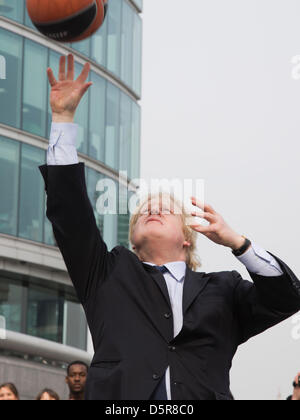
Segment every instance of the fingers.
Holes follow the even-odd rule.
[[[66,73],[66,59],[65,55],[60,57],[59,70],[59,81],[63,81],[67,80],[72,81],[74,80],[75,69],[74,60],[74,56],[71,54],[69,54],[67,60],[68,58],[68,65],[67,76]],[[80,84],[84,84],[86,81],[88,77],[90,70],[90,64],[86,63],[81,73],[77,79],[77,80]],[[89,85],[87,88],[88,89]]]
[[[51,86],[52,87],[56,85],[57,83],[57,81],[55,77],[54,76],[53,72],[51,68],[48,68],[47,71],[48,79]]]
[[[90,86],[92,86],[93,83],[91,82],[87,82],[89,83],[84,84],[80,91],[81,98],[85,93],[86,93]]]
[[[218,213],[208,204],[204,203],[199,200],[198,201],[195,197],[191,197],[192,204],[197,207],[203,210],[212,214],[216,215]]]
[[[61,56],[60,58],[59,69],[59,81],[64,81],[66,78],[65,72],[66,58],[65,56]]]
[[[81,83],[85,83],[86,79],[87,80],[90,70],[90,64],[88,63],[86,63],[81,73],[77,79],[77,82]]]
[[[210,222],[211,223],[215,222],[216,220],[216,216],[206,212],[201,213],[195,212],[191,212],[192,216],[205,219],[206,220]]]
[[[68,65],[67,80],[74,80],[74,56],[71,54],[69,54],[68,57]]]

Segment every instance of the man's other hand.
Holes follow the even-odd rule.
[[[193,205],[198,208],[202,210],[202,213],[198,212],[192,212],[192,216],[202,218],[208,221],[211,225],[205,226],[197,224],[190,224],[190,227],[197,232],[202,234],[212,241],[220,245],[236,250],[242,247],[245,242],[245,238],[234,231],[225,221],[222,216],[215,211],[209,204],[205,204],[196,199],[197,198],[192,197],[191,200]]]

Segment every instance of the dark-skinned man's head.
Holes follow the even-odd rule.
[[[84,362],[78,361],[74,361],[69,365],[67,369],[67,373],[66,382],[69,388],[70,392],[70,400],[83,400],[84,398],[85,387],[87,378],[88,370],[88,366]]]

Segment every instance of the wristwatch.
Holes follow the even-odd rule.
[[[242,255],[248,250],[251,245],[251,241],[243,235],[242,235],[245,239],[245,240],[244,244],[240,248],[236,250],[232,250],[232,252],[234,256],[238,257]]]

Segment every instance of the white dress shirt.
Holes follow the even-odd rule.
[[[79,163],[78,158],[76,146],[77,135],[78,131],[78,125],[71,123],[52,123],[50,135],[50,139],[49,144],[47,155],[47,165],[68,165],[75,164]]]
[[[47,165],[69,165],[78,163],[78,157],[76,147],[76,139],[78,128],[77,124],[63,123],[52,123],[49,146],[47,156]],[[183,325],[183,313],[182,309],[183,291],[186,269],[186,263],[181,261],[164,264],[168,271],[164,276],[167,286],[172,307],[174,326],[174,339],[180,332]],[[236,258],[251,272],[266,277],[281,276],[283,273],[278,262],[265,250],[252,242],[252,246],[241,256]],[[172,399],[171,395],[170,376],[170,368],[168,367],[166,374],[166,384],[168,400]],[[149,261],[144,264],[155,265]]]

